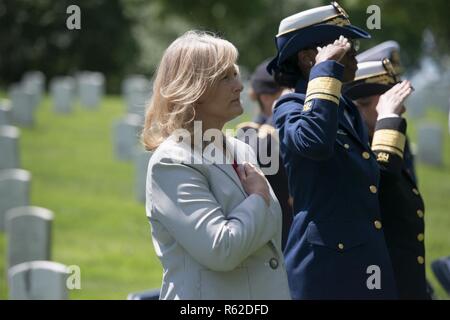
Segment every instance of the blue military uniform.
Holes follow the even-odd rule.
[[[398,293],[400,299],[430,299],[427,286],[425,271],[424,220],[424,202],[418,189],[414,167],[414,161],[405,135],[406,142],[404,150],[400,147],[392,148],[381,145],[375,146],[374,152],[377,156],[377,160],[382,168],[380,180],[379,197],[382,218],[386,240],[393,267]],[[392,53],[398,51],[398,44],[392,41],[381,44],[361,54],[358,65],[357,80],[346,85],[346,95],[353,99],[363,98],[384,93],[399,81],[397,72],[400,68],[390,67],[389,62],[385,57],[398,56]],[[376,61],[370,61],[371,56],[376,59],[381,57],[380,66],[389,66],[378,71],[369,68],[376,65]],[[382,130],[378,124],[375,136]],[[383,121],[399,121],[396,119],[387,119]]]
[[[424,218],[424,203],[414,178],[408,171],[405,164],[398,167],[394,167],[391,171],[385,169],[381,175],[379,196],[383,222],[385,230],[385,236],[393,266],[397,286],[400,299],[429,299],[425,274]],[[378,161],[393,161],[391,160],[384,160],[384,157],[380,157]],[[385,163],[386,167],[389,167],[389,163]]]
[[[294,93],[283,97],[277,104],[274,111],[274,122],[279,132],[281,153],[289,179],[289,189],[294,199],[294,209],[295,215],[285,252],[285,257],[292,297],[296,299],[388,299],[396,298],[396,291],[392,268],[385,241],[378,200],[379,170],[374,153],[370,150],[367,132],[358,111],[351,101],[343,97],[330,99],[308,97],[306,93],[307,82],[300,80]],[[339,82],[343,71],[342,65],[328,60],[312,68],[309,84],[316,79]],[[368,268],[373,265],[379,267],[381,274],[381,289],[368,289],[367,282],[369,277]],[[345,111],[356,120],[353,128],[345,115]]]
[[[298,75],[294,93],[283,96],[276,105],[273,114],[273,121],[279,132],[280,150],[289,180],[289,190],[294,200],[294,219],[284,253],[292,298],[297,299],[396,299],[397,293],[392,266],[386,244],[378,197],[380,170],[376,156],[370,148],[367,130],[354,104],[341,93],[344,66],[334,61],[325,61],[312,67],[308,81]],[[296,14],[283,20],[276,40],[278,53],[267,69],[289,76],[293,74],[289,68],[290,58],[295,57],[298,51],[307,48],[315,48],[317,41],[330,42],[342,35],[350,39],[370,37],[366,32],[350,24],[347,13],[334,2],[332,5],[317,8]],[[397,144],[404,126],[400,118],[398,122],[387,123],[393,135],[386,143]]]
[[[272,125],[272,118],[267,116],[262,111],[250,122],[246,122],[242,123],[237,126],[238,132],[237,138],[242,139],[245,143],[250,143],[250,139],[256,138],[256,149],[258,148],[260,144],[265,144],[265,147],[269,154],[267,155],[269,159],[274,159],[271,157],[277,157],[279,168],[274,174],[266,174],[266,177],[272,188],[280,204],[282,211],[282,249],[284,250],[291,224],[293,219],[292,204],[288,189],[287,175],[285,173],[281,158],[278,154],[271,154],[270,150],[279,150],[278,144],[279,144],[275,129]],[[273,78],[266,70],[268,62],[267,59],[257,67],[251,78],[251,88],[258,99],[259,96],[265,94],[276,94],[281,92],[281,87],[277,85]],[[274,164],[274,161],[266,162],[261,160],[259,156],[259,150],[256,151],[258,162],[263,171]],[[252,137],[248,134],[252,128],[256,137]],[[272,144],[276,144],[276,148],[272,148]]]

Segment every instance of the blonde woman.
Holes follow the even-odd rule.
[[[151,224],[154,247],[163,267],[163,276],[160,299],[291,299],[280,245],[281,239],[281,211],[278,201],[260,170],[251,163],[256,163],[255,155],[248,145],[231,137],[224,137],[221,132],[225,123],[241,114],[243,110],[239,100],[242,87],[236,63],[238,52],[230,42],[207,33],[190,31],[174,41],[165,51],[155,77],[153,95],[146,116],[142,139],[146,148],[154,151],[148,166],[146,211]],[[216,132],[215,139],[211,139],[211,131]]]

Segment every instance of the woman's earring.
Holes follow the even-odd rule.
[[[313,62],[311,61],[309,62],[311,67],[313,66]]]

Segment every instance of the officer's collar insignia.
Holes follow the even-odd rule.
[[[303,112],[306,112],[311,110],[312,106],[312,101],[309,101],[305,103],[303,107]]]

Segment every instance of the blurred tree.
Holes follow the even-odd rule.
[[[237,46],[240,52],[240,63],[252,68],[265,58],[275,54],[274,39],[279,23],[282,18],[303,10],[331,3],[325,0],[306,0],[302,1],[292,0],[255,0],[251,1],[231,0],[197,0],[193,1],[173,0],[169,1],[161,0],[156,0],[160,5],[159,17],[163,19],[173,16],[179,16],[187,20],[192,28],[205,29],[218,32]],[[381,11],[381,30],[369,30],[372,35],[372,39],[362,43],[362,50],[383,41],[391,39],[398,41],[402,48],[403,61],[406,67],[415,67],[422,53],[423,34],[425,30],[430,30],[436,38],[436,47],[433,53],[437,55],[448,54],[450,45],[450,24],[447,19],[450,11],[450,0],[433,0],[432,5],[429,1],[423,0],[341,0],[341,4],[349,13],[352,23],[365,29],[368,16],[367,7],[374,4],[379,6]]]
[[[401,51],[402,61],[406,67],[412,68],[417,66],[420,58],[423,54],[432,55],[437,61],[441,57],[450,53],[450,23],[448,19],[448,14],[450,11],[450,1],[446,0],[435,0],[431,1],[421,0],[344,0],[340,2],[348,12],[353,23],[366,29],[366,21],[369,16],[366,12],[368,6],[375,4],[379,6],[381,11],[381,29],[367,30],[372,34],[372,39],[361,43],[362,50],[387,40],[396,40],[401,45]],[[427,50],[423,51],[424,34],[426,30],[430,31],[433,35],[435,39],[435,46]]]
[[[139,53],[133,63],[129,68],[129,72],[143,74],[151,77],[166,47],[177,37],[181,34],[193,28],[183,15],[165,14],[162,13],[163,8],[159,1],[138,0],[127,0],[122,3],[124,3],[125,15],[134,21],[131,36],[136,39]]]
[[[165,48],[178,36],[190,29],[210,30],[218,33],[235,44],[240,52],[240,64],[252,69],[264,59],[275,54],[274,37],[281,19],[297,12],[330,3],[324,0],[254,0],[250,1],[234,0],[95,0],[61,1],[41,0],[0,0],[0,83],[5,84],[18,80],[24,71],[32,69],[43,70],[48,77],[60,74],[66,74],[78,70],[97,70],[106,74],[109,88],[118,89],[121,79],[128,73],[152,74]],[[406,67],[414,67],[423,53],[423,37],[425,29],[434,36],[434,41],[428,41],[426,53],[440,57],[450,52],[450,24],[447,16],[450,11],[450,0],[341,0],[341,4],[349,12],[352,23],[365,29],[369,15],[366,11],[369,5],[378,5],[381,10],[381,30],[370,30],[373,39],[362,42],[362,50],[385,40],[393,39],[400,42],[402,59]],[[81,31],[66,29],[66,9],[71,3],[81,7]]]
[[[107,76],[109,88],[118,88],[120,80],[128,70],[129,66],[135,64],[135,58],[138,52],[136,41],[130,34],[133,23],[132,19],[124,16],[122,2],[118,0],[89,0],[71,1],[63,0],[59,1],[43,0],[34,1],[24,0],[0,0],[0,67],[1,83],[6,84],[19,80],[24,71],[33,69],[43,71],[48,78],[58,75],[67,74],[80,70],[93,70],[102,72]],[[66,20],[70,15],[65,12],[70,4],[77,4],[81,9],[81,30],[68,30],[66,26]]]
[[[190,25],[194,29],[214,31],[236,45],[240,52],[239,63],[247,67],[252,68],[268,57],[275,54],[274,37],[278,28],[280,17],[284,16],[283,11],[289,8],[294,12],[306,9],[311,2],[315,3],[318,1],[305,1],[301,2],[291,0],[287,1],[269,0],[246,1],[236,0],[227,1],[219,0],[200,0],[192,1],[174,0],[170,1],[156,0],[161,4],[160,19],[166,19],[172,16],[182,16]]]

